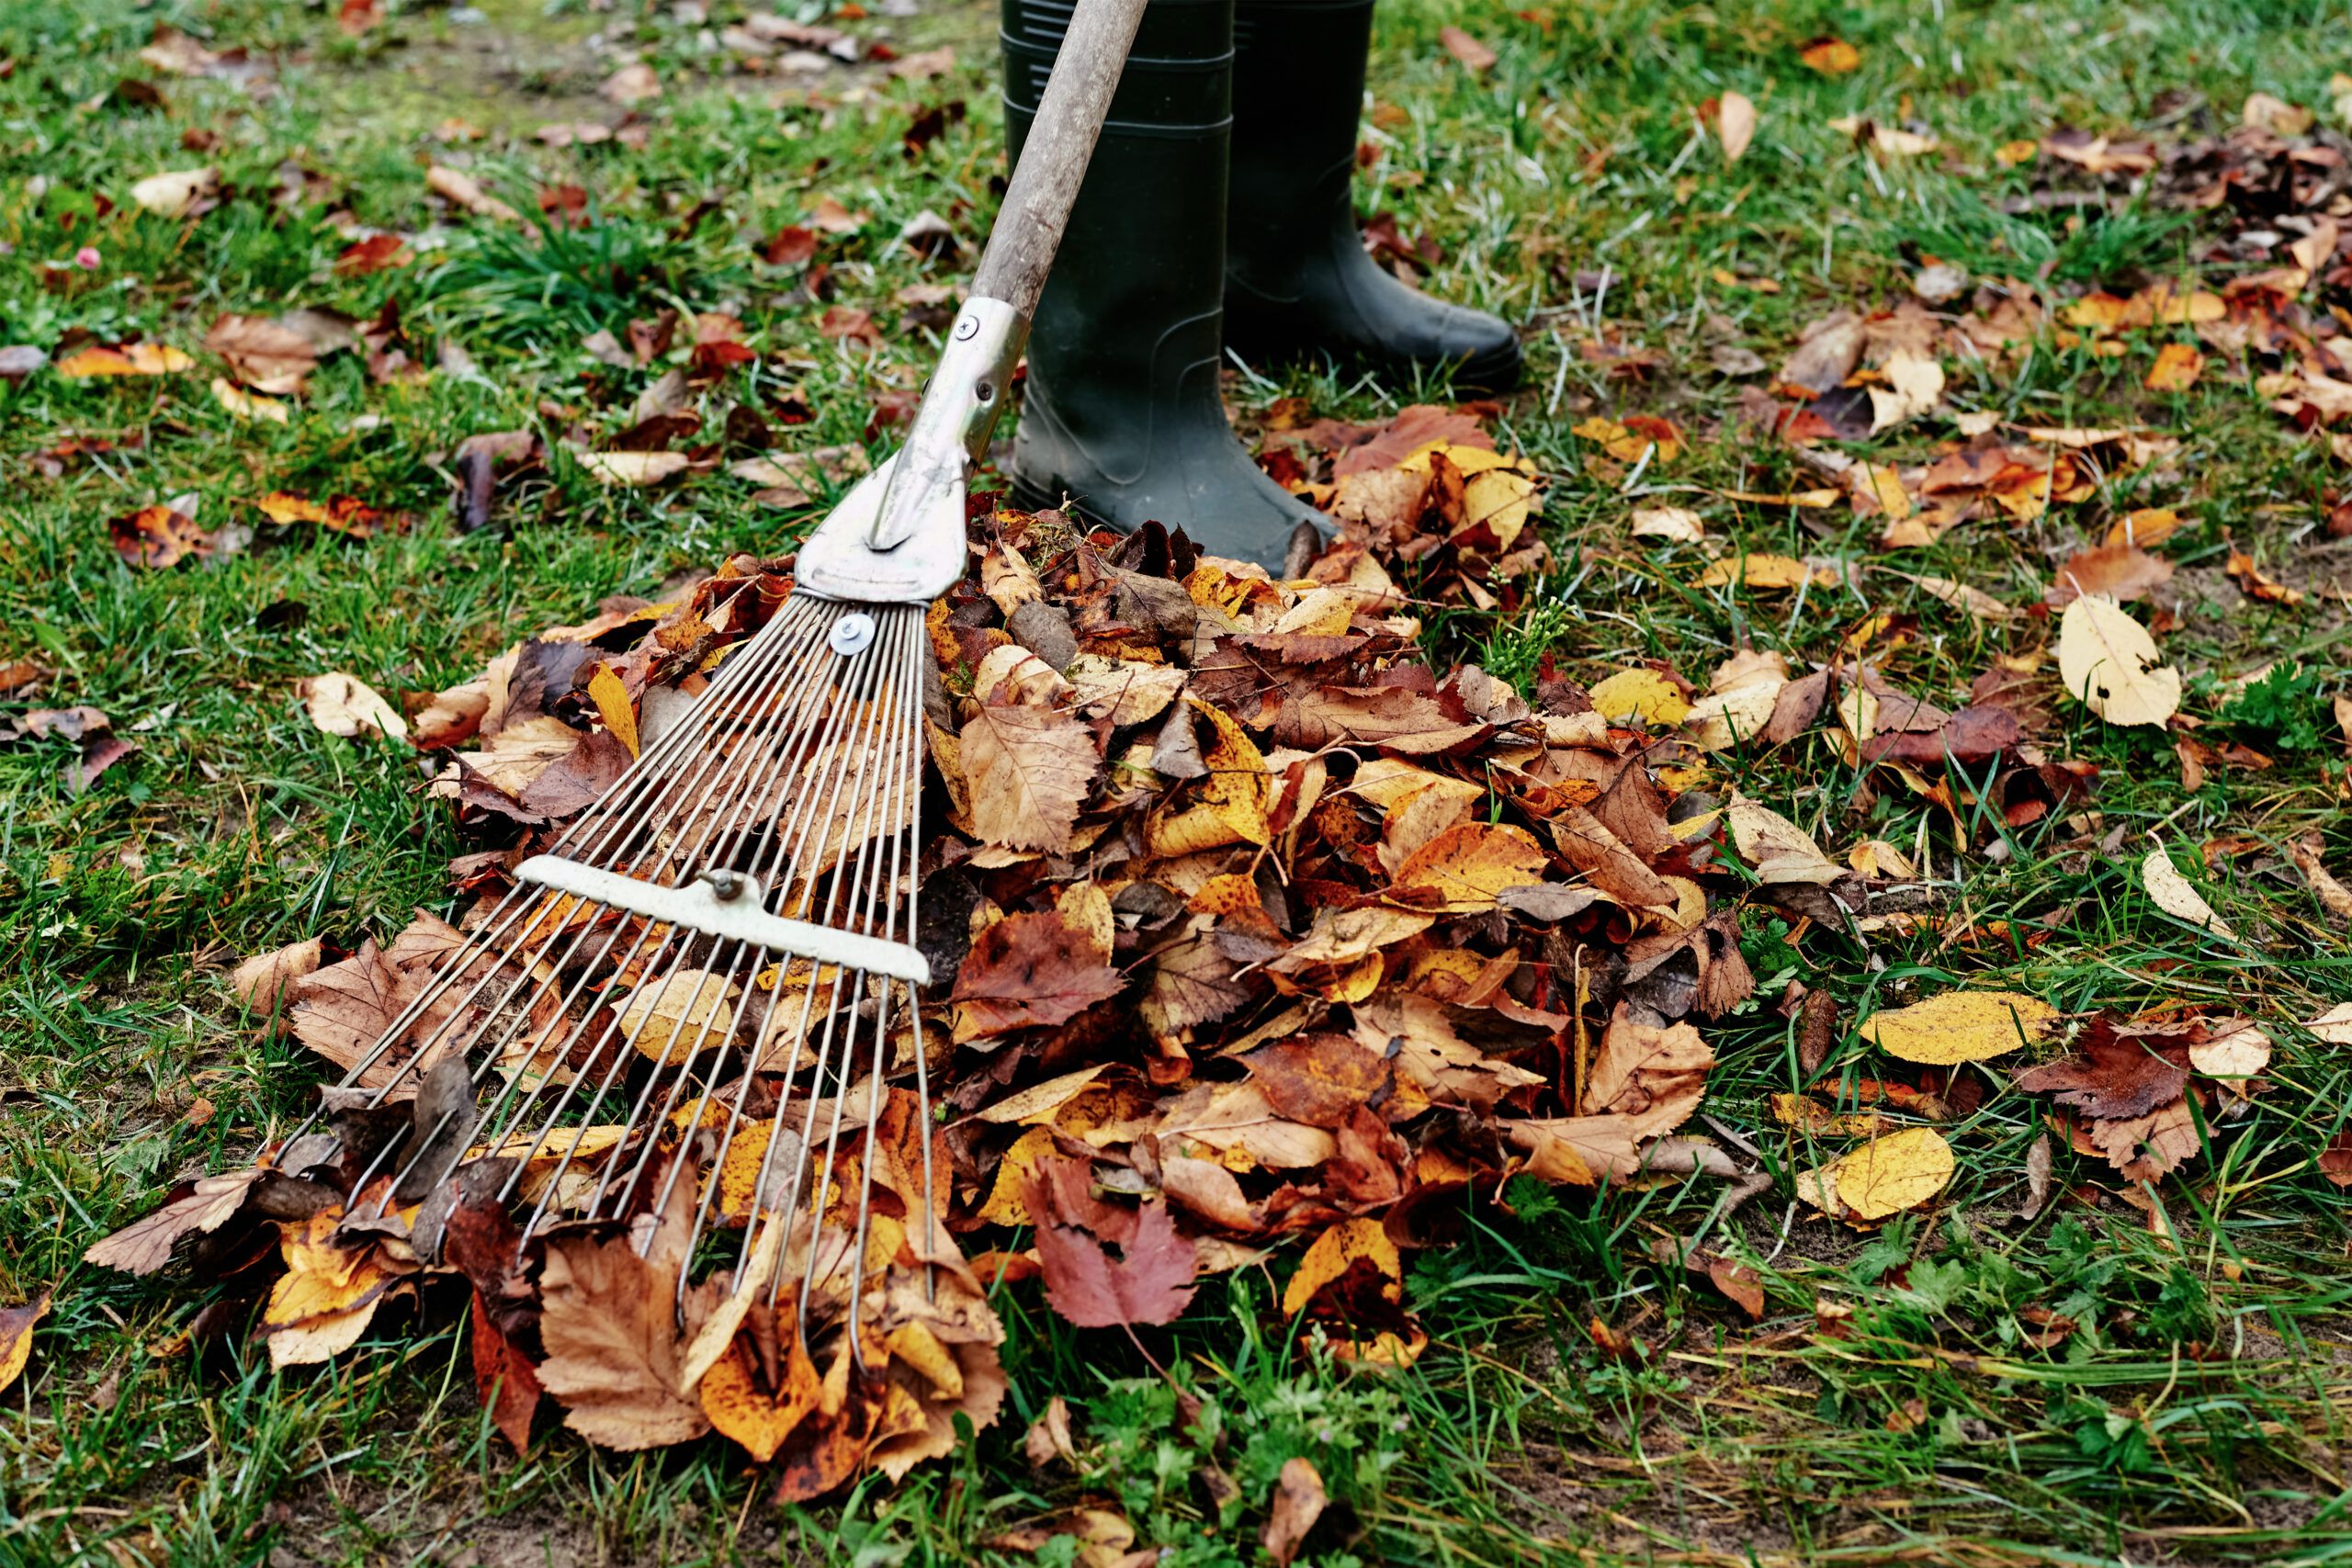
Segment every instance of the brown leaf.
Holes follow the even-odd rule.
[[[959,1006],[958,1040],[978,1039],[1033,1025],[1058,1024],[1117,993],[1125,983],[1119,974],[1087,950],[1058,912],[1011,915],[989,927],[975,940],[957,974],[951,997]]]
[[[1261,1540],[1278,1568],[1287,1568],[1297,1555],[1306,1539],[1329,1504],[1324,1485],[1315,1466],[1308,1459],[1295,1456],[1285,1461],[1280,1472],[1271,1514]]]
[[[89,1247],[83,1255],[85,1261],[140,1275],[153,1274],[169,1262],[175,1247],[184,1235],[215,1231],[243,1207],[248,1190],[263,1172],[257,1168],[197,1179],[189,1191],[132,1224]]]
[[[221,316],[206,335],[204,346],[227,361],[240,381],[256,391],[276,395],[299,394],[304,389],[308,375],[316,368],[320,353],[310,337],[289,325],[263,318],[232,313]]]
[[[1072,829],[1101,764],[1092,735],[1078,719],[1047,709],[1007,705],[983,706],[963,728],[960,739],[961,765],[970,795],[973,829],[984,840],[1009,848],[1067,852]]]
[[[2172,580],[2174,566],[2127,541],[2113,541],[2076,553],[2062,567],[2047,595],[2050,604],[2061,607],[2083,593],[2103,594],[2121,602],[2142,597]]]
[[[1702,1255],[1704,1272],[1716,1289],[1740,1307],[1752,1321],[1760,1320],[1765,1312],[1766,1301],[1760,1280],[1754,1269],[1720,1253],[1709,1252]]]
[[[1440,39],[1446,51],[1459,62],[1473,73],[1485,73],[1497,62],[1498,57],[1491,49],[1457,27],[1447,25],[1440,29]]]
[[[1034,1468],[1042,1469],[1056,1458],[1075,1466],[1077,1456],[1072,1438],[1069,1411],[1064,1396],[1057,1394],[1050,1397],[1045,1410],[1032,1425],[1024,1438],[1024,1453]]]
[[[190,557],[199,558],[211,554],[212,539],[192,518],[166,505],[153,505],[111,520],[108,526],[115,551],[132,567],[153,570],[167,569]]]
[[[277,1014],[298,981],[318,970],[322,961],[322,939],[312,937],[268,953],[254,955],[240,963],[229,976],[229,984],[248,1011],[266,1019]]]
[[[2078,1109],[2093,1119],[2118,1120],[2141,1117],[2180,1098],[2188,1078],[2187,1044],[2179,1040],[2124,1032],[2102,1018],[2092,1021],[2080,1039],[2080,1055],[2017,1073],[2015,1082],[2029,1093],[2050,1093],[2057,1103]]]
[[[409,727],[398,708],[356,677],[341,671],[300,679],[294,688],[314,727],[327,734],[348,738],[406,739]]]
[[[677,1383],[690,1334],[683,1334],[675,1314],[676,1266],[642,1259],[625,1238],[598,1242],[579,1235],[550,1237],[542,1279],[541,1335],[547,1356],[537,1374],[542,1386],[566,1407],[565,1425],[599,1446],[630,1451],[684,1442],[709,1430],[710,1423],[693,1391],[682,1391]]]
[[[1695,1113],[1713,1056],[1695,1028],[1685,1021],[1663,1028],[1639,1021],[1623,1002],[1614,1010],[1590,1069],[1580,1110],[1586,1115],[1610,1114],[1624,1118],[1636,1136],[1647,1136],[1669,1131]]]

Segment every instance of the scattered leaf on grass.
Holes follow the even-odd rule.
[[[1859,1033],[1895,1057],[1917,1063],[1946,1066],[1990,1059],[2041,1039],[2058,1016],[2057,1010],[2037,998],[2018,993],[2000,991],[1950,991],[1902,1008],[1882,1010],[1861,1023]]]
[[[2153,901],[2165,912],[2226,939],[2235,935],[2177,867],[2162,845],[2153,849],[2142,863],[2143,881]]]
[[[296,692],[313,725],[324,733],[342,737],[406,739],[409,725],[397,707],[355,676],[338,671],[301,679],[296,682]]]
[[[2062,618],[2059,643],[2060,672],[2066,690],[2107,722],[2123,726],[2162,726],[2177,711],[2182,692],[2179,672],[2165,663],[2148,630],[2110,600],[2085,593],[2067,604]]]
[[[1446,51],[1463,66],[1474,73],[1484,73],[1497,63],[1498,56],[1490,48],[1458,27],[1448,25],[1440,29],[1440,39]]]
[[[1864,1223],[1876,1222],[1930,1201],[1949,1184],[1956,1165],[1949,1143],[1931,1128],[1909,1128],[1879,1137],[1854,1149],[1828,1166],[1801,1174],[1796,1184],[1797,1195],[1832,1217]]]
[[[1716,130],[1725,164],[1736,164],[1750,145],[1758,122],[1758,111],[1752,100],[1737,91],[1727,91],[1720,96],[1717,107]]]
[[[158,504],[110,520],[109,532],[117,554],[132,567],[152,570],[167,569],[190,557],[201,557],[211,553],[212,539],[191,517],[167,505]]]
[[[1636,538],[1658,538],[1678,542],[1699,542],[1705,535],[1703,521],[1699,513],[1687,508],[1666,506],[1636,509],[1632,515],[1630,532]]]
[[[582,453],[578,457],[582,468],[593,478],[606,485],[635,487],[650,486],[678,475],[691,466],[691,459],[684,453],[662,451],[611,451]]]
[[[0,1310],[0,1393],[5,1393],[24,1371],[28,1361],[34,1327],[48,1313],[51,1299],[51,1292],[45,1291],[22,1306]]]
[[[1825,75],[1837,75],[1849,73],[1859,69],[1862,62],[1860,53],[1855,46],[1833,36],[1824,35],[1811,39],[1800,46],[1799,58],[1807,68]]]
[[[2176,342],[2164,344],[2143,382],[2150,391],[2185,391],[2195,385],[2203,371],[2204,356],[2199,350],[2188,344]]]
[[[1295,1456],[1285,1461],[1279,1474],[1269,1519],[1262,1535],[1262,1543],[1277,1568],[1288,1568],[1328,1505],[1326,1490],[1316,1466],[1308,1459]]]
[[[211,394],[219,404],[234,418],[249,421],[256,420],[283,425],[288,423],[289,413],[286,403],[276,399],[243,391],[226,378],[215,378],[210,386]]]
[[[56,365],[57,373],[69,378],[164,376],[186,370],[195,363],[191,356],[177,349],[150,343],[135,343],[114,347],[88,347],[68,355]]]
[[[189,215],[218,189],[219,170],[209,166],[188,170],[160,173],[137,181],[130,188],[131,202],[146,211],[171,220]]]

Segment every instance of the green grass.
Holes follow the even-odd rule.
[[[331,1370],[275,1375],[241,1331],[157,1356],[204,1302],[81,1265],[80,1251],[185,1172],[227,1168],[300,1118],[319,1066],[241,1021],[220,979],[227,961],[315,932],[351,945],[445,899],[441,867],[460,844],[404,752],[319,735],[291,702],[292,681],[331,668],[413,692],[462,678],[516,637],[736,549],[775,550],[814,514],[763,510],[718,475],[671,492],[605,491],[561,460],[481,535],[452,531],[445,453],[475,431],[609,425],[651,376],[595,363],[579,339],[667,307],[741,315],[767,367],[720,396],[766,405],[797,389],[814,418],[779,432],[795,448],[863,440],[875,387],[917,381],[933,345],[899,330],[872,356],[818,336],[798,272],[760,263],[753,243],[828,194],[873,221],[829,249],[835,299],[895,325],[894,289],[959,274],[889,243],[925,208],[978,239],[1000,159],[988,14],[963,5],[895,25],[902,49],[954,41],[961,62],[947,80],[699,78],[695,28],[662,7],[496,5],[479,26],[418,7],[357,43],[301,6],[0,3],[0,340],[51,345],[65,332],[195,344],[220,312],[401,305],[417,361],[454,344],[480,371],[381,388],[347,355],[324,364],[287,428],[234,423],[191,376],[0,389],[0,653],[55,669],[42,703],[97,705],[142,750],[79,797],[61,784],[62,740],[0,750],[0,1303],[56,1289],[26,1377],[0,1398],[0,1564],[560,1562],[953,1563],[998,1560],[988,1540],[1086,1496],[1118,1506],[1171,1566],[1254,1562],[1272,1478],[1291,1453],[1313,1455],[1344,1511],[1317,1562],[2330,1562],[2352,1558],[2345,1421],[2352,1382],[2352,1225],[2307,1156],[2346,1124],[2352,1069],[2292,1023],[2352,995],[2352,951],[2280,861],[2307,831],[2346,866],[2341,741],[2324,708],[2344,680],[2342,604],[2268,608],[2222,585],[2223,540],[2324,579],[2317,526],[2344,471],[2225,375],[2164,398],[2142,391],[2154,336],[2113,361],[2043,343],[2014,371],[1953,367],[1949,403],[2052,423],[2143,423],[2183,439],[2177,458],[2027,528],[1973,524],[1891,564],[2030,603],[2065,552],[2132,506],[2177,506],[2193,527],[2165,547],[2199,610],[2165,639],[2206,739],[2242,739],[2278,761],[2183,794],[2167,738],[2106,729],[2075,708],[2048,750],[2098,763],[2098,827],[1951,819],[1838,761],[1826,736],[1721,760],[1731,780],[1840,845],[1868,836],[1928,850],[1939,906],[1970,923],[1860,942],[1747,916],[1759,999],[1718,1027],[1708,1114],[1764,1151],[1781,1185],[1727,1216],[1710,1181],[1598,1194],[1516,1184],[1472,1208],[1460,1246],[1413,1257],[1408,1294],[1437,1341],[1409,1374],[1355,1373],[1297,1344],[1263,1275],[1218,1280],[1148,1347],[1208,1413],[1189,1425],[1124,1340],[1068,1329],[1023,1289],[1005,1291],[1012,1408],[958,1459],[814,1510],[780,1509],[718,1440],[650,1458],[601,1454],[555,1433],[517,1461],[476,1409],[454,1299],[386,1317]],[[2256,88],[2328,112],[2347,8],[2287,1],[1584,4],[1463,12],[1424,1],[1384,6],[1374,66],[1378,156],[1358,197],[1445,246],[1431,288],[1533,325],[1529,381],[1501,424],[1546,470],[1556,572],[1506,615],[1433,617],[1432,644],[1520,681],[1661,657],[1695,680],[1741,643],[1819,660],[1872,609],[1918,617],[1902,679],[1943,699],[2052,628],[1979,626],[1887,572],[1802,601],[1692,587],[1700,552],[1627,540],[1628,496],[1568,431],[1588,412],[1666,413],[1698,439],[1643,485],[1747,548],[1874,558],[1875,524],[1725,502],[1690,487],[1780,491],[1812,482],[1784,452],[1729,434],[1736,388],[1705,368],[1718,340],[1778,359],[1816,315],[1901,297],[1921,256],[2120,290],[2192,265],[2201,226],[2145,202],[2108,216],[2017,207],[2036,176],[1991,152],[2063,124],[2125,135],[2198,94],[2217,130]],[[1934,1211],[1859,1235],[1790,1209],[1786,1178],[1832,1153],[1772,1124],[1766,1097],[1800,1087],[1792,1027],[1770,1003],[1792,976],[1860,1011],[1966,982],[2008,985],[2073,1010],[2192,1001],[2256,1014],[2278,1038],[2272,1088],[2163,1194],[2175,1247],[2112,1202],[2015,1220],[2040,1111],[1995,1074],[1951,1136],[1961,1174]],[[280,59],[275,94],[167,77],[163,113],[86,106],[129,73],[156,19]],[[529,138],[542,121],[613,118],[589,36],[625,22],[670,83],[645,144],[550,149]],[[2153,908],[2121,852],[2159,825],[2181,846],[2234,834],[2260,846],[2199,879],[2245,942],[2219,944]],[[457,161],[526,212],[545,185],[586,186],[600,223],[537,244],[480,220],[431,225],[421,164]],[[254,528],[241,552],[168,572],[133,572],[107,548],[107,518],[189,491],[206,525]],[[269,489],[356,495],[414,524],[370,541],[267,525],[246,503]],[[1368,418],[1430,390],[1262,368],[1235,389],[1245,412],[1297,394],[1323,413]],[[1770,1304],[1758,1326],[1650,1251],[1662,1238],[1726,1249],[1757,1269]],[[124,208],[132,180],[210,161],[235,193],[192,225]],[[334,210],[446,242],[395,273],[341,279]],[[1826,123],[1847,114],[1922,122],[1951,157],[1873,161]],[[1737,166],[1692,136],[1692,106],[1733,87],[1758,104],[1759,133]],[[1573,346],[1592,315],[1665,358],[1646,383],[1608,382]],[[1085,1470],[1029,1470],[1021,1431],[1057,1393],[1073,1405]],[[912,111],[952,96],[971,108],[917,160],[899,149]],[[1823,32],[1860,47],[1856,74],[1816,77],[1794,51]],[[1453,20],[1501,56],[1473,78],[1436,41]],[[2278,659],[2311,670],[2233,699],[2221,681]],[[1587,1328],[1595,1317],[1641,1337],[1645,1359],[1605,1357]],[[47,473],[32,460],[71,434],[112,447]],[[2037,1308],[2077,1322],[2063,1346],[2027,1343]],[[318,199],[274,198],[289,163],[325,182]],[[466,146],[432,140],[450,113],[492,132]],[[1830,1074],[1846,1089],[1882,1064],[1850,1049]],[[2102,1179],[2062,1148],[2058,1184]],[[90,244],[102,265],[44,273]]]

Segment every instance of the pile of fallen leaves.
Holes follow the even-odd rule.
[[[145,1273],[187,1247],[199,1274],[267,1295],[260,1328],[280,1365],[322,1359],[354,1343],[386,1302],[469,1288],[483,1395],[520,1445],[542,1392],[593,1441],[639,1448],[719,1429],[778,1468],[782,1495],[814,1495],[869,1464],[894,1472],[950,1444],[956,1413],[985,1425],[1002,1390],[984,1287],[1037,1275],[1054,1308],[1082,1326],[1171,1322],[1207,1273],[1250,1264],[1285,1236],[1310,1239],[1288,1300],[1348,1355],[1398,1362],[1426,1342],[1402,1303],[1401,1250],[1442,1240],[1466,1196],[1522,1172],[1583,1185],[1733,1168],[1708,1140],[1670,1137],[1696,1111],[1713,1055],[1693,1022],[1743,1002],[1754,985],[1736,946],[1735,854],[1772,887],[1859,883],[1784,818],[1702,792],[1703,738],[1664,735],[1553,678],[1529,701],[1474,666],[1431,671],[1386,537],[1355,528],[1290,579],[1200,555],[1179,535],[1081,536],[1059,514],[981,516],[972,571],[928,615],[941,681],[925,697],[932,759],[921,879],[933,1090],[947,1111],[932,1149],[951,1237],[885,1236],[859,1349],[764,1308],[766,1279],[689,1280],[679,1204],[728,1175],[691,1124],[582,1131],[574,1141],[688,1164],[666,1211],[523,1234],[480,1172],[514,1162],[412,1157],[438,1123],[434,1074],[413,1103],[334,1089],[311,1147],[272,1149],[259,1168],[184,1184],[159,1213],[92,1250],[93,1259]],[[397,705],[346,674],[306,681],[300,698],[322,729],[406,740],[443,759],[433,789],[492,843],[451,868],[472,908],[342,955],[315,939],[247,962],[232,980],[250,1004],[339,1066],[353,1068],[509,884],[509,870],[588,805],[786,599],[789,565],[738,558],[667,604],[623,601],[510,649],[477,680]],[[861,1155],[910,1213],[920,1145],[911,1096],[894,1089]],[[1444,485],[1514,468],[1440,439],[1387,464]],[[919,1253],[944,1284],[919,1310],[895,1285]],[[582,1194],[528,1169],[518,1191],[560,1213]],[[719,1205],[734,1225],[758,1223],[748,1190]],[[424,1169],[397,1191],[385,1171]]]

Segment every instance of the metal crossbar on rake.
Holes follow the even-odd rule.
[[[864,1258],[876,1162],[859,1157],[855,1203],[835,1202],[847,1156],[876,1122],[897,1047],[910,1059],[920,1106],[930,1104],[918,998],[929,966],[911,941],[916,915],[913,831],[922,756],[921,698],[929,650],[921,611],[910,605],[852,607],[796,595],[722,666],[709,688],[549,849],[516,867],[517,884],[344,1077],[342,1101],[371,1107],[416,1094],[428,1108],[413,1134],[373,1156],[351,1186],[373,1193],[373,1215],[422,1197],[464,1165],[493,1159],[511,1163],[496,1198],[530,1202],[525,1240],[554,1218],[608,1218],[669,1208],[674,1184],[699,1162],[705,1188],[694,1201],[690,1252],[714,1223],[736,1141],[754,1123],[769,1129],[751,1179],[732,1285],[747,1277],[762,1212],[807,1216],[806,1259]],[[706,1161],[656,1158],[664,1143],[712,1132]],[[928,1129],[922,1136],[922,1233],[936,1223]],[[853,1344],[864,1268],[847,1268]],[[827,1237],[828,1208],[855,1218],[854,1234]],[[800,1314],[823,1266],[800,1269]]]

